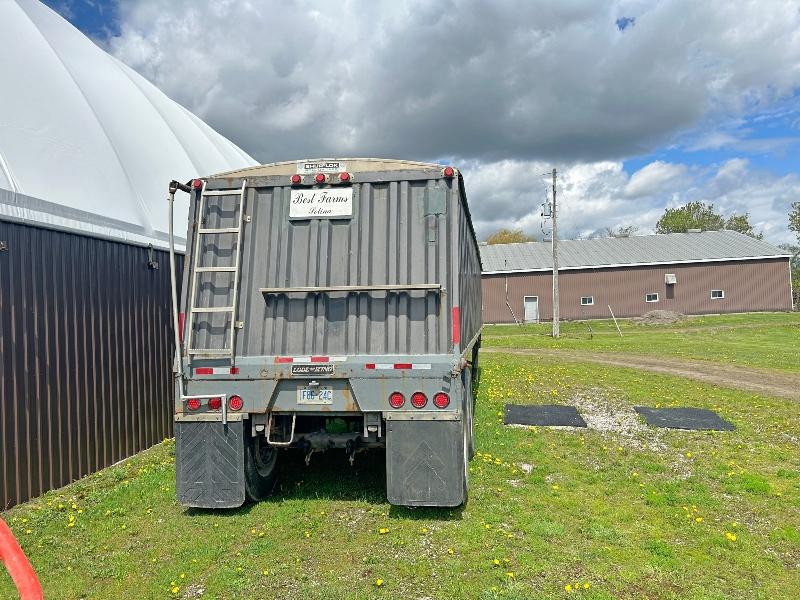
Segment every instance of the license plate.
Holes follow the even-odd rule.
[[[298,396],[297,400],[298,404],[329,405],[333,403],[333,391],[332,387],[326,386],[316,386],[312,387],[306,386],[299,386],[297,392]]]

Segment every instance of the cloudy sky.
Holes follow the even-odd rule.
[[[774,243],[792,241],[786,218],[791,201],[800,201],[800,2],[796,0],[704,0],[535,1],[465,0],[364,1],[124,0],[118,3],[89,0],[47,0],[50,5],[97,42],[262,162],[321,156],[381,156],[452,163],[464,171],[470,204],[480,237],[502,227],[514,227],[542,237],[540,205],[545,199],[547,179],[541,175],[555,167],[560,171],[560,231],[566,237],[588,236],[607,227],[632,224],[649,233],[666,207],[696,200],[711,202],[724,213],[749,212],[753,223]]]

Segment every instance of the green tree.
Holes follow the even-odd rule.
[[[788,216],[789,224],[789,229],[795,233],[797,237],[799,244],[800,242],[800,202],[793,202],[791,205],[791,209]]]
[[[745,213],[743,214],[734,214],[729,217],[725,224],[725,229],[735,231],[757,239],[763,239],[763,233],[759,232],[756,233],[752,225],[749,221],[749,213]]]
[[[678,208],[668,208],[656,224],[656,233],[684,233],[691,229],[698,229],[709,231],[724,229],[725,219],[714,210],[713,204],[706,204],[700,201],[694,201]]]
[[[537,241],[535,238],[524,233],[520,230],[510,230],[504,228],[488,236],[486,239],[486,244],[503,244],[516,243],[533,242]]]
[[[706,204],[700,201],[692,201],[681,207],[675,208],[668,208],[656,224],[656,233],[684,233],[691,229],[699,229],[705,231],[713,231],[726,229],[738,232],[759,239],[763,237],[762,232],[756,232],[750,222],[748,213],[740,214],[733,213],[726,219],[722,214],[715,211],[713,204]],[[800,216],[798,224],[800,228]]]

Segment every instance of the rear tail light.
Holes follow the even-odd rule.
[[[398,392],[394,392],[389,396],[389,401],[390,405],[394,408],[399,408],[403,406],[405,399],[402,393]]]
[[[449,405],[450,401],[449,395],[443,392],[440,392],[435,394],[433,398],[433,402],[436,407],[441,409],[445,408]]]
[[[315,180],[317,183],[321,183],[325,182],[326,178],[324,174],[320,173],[315,176]]]
[[[424,393],[420,392],[415,392],[411,397],[411,404],[416,408],[423,408],[427,403],[427,397]]]
[[[219,410],[221,407],[221,398],[219,397],[213,397],[208,400],[208,405],[209,409],[214,410]]]
[[[232,395],[229,399],[229,406],[231,410],[238,411],[242,409],[243,405],[243,401],[241,397],[237,395]]]
[[[198,189],[202,188],[203,183],[201,179],[194,179],[192,182],[192,186],[196,189]]]
[[[339,180],[343,182],[345,182],[349,181],[351,177],[349,173],[347,172],[343,172],[339,174]]]
[[[302,179],[302,178],[299,174],[295,174],[291,176],[291,183],[293,184],[297,184],[301,183]]]
[[[186,401],[186,404],[188,409],[193,411],[199,409],[201,404],[200,399],[196,398],[191,398]]]
[[[453,168],[449,166],[444,168],[442,172],[445,177],[451,178],[453,177],[455,172]]]

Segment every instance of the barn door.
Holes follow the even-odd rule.
[[[538,323],[539,321],[538,296],[524,296],[524,321],[527,323]]]

